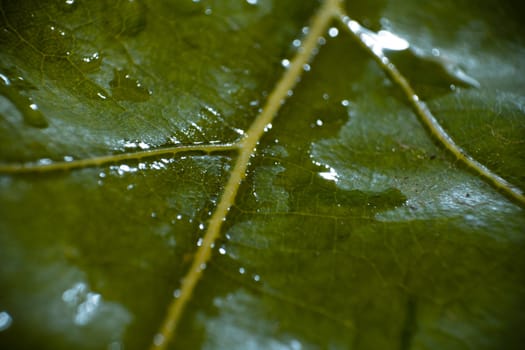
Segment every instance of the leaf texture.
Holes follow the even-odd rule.
[[[419,121],[404,95],[335,14],[314,49],[306,49],[312,22],[331,1],[115,1],[26,1],[2,1],[0,15],[0,260],[0,345],[13,349],[140,349],[159,346],[184,349],[519,349],[524,340],[521,330],[525,300],[523,206],[508,198],[446,150]],[[525,85],[519,72],[524,56],[523,28],[514,3],[453,1],[426,3],[390,0],[344,3],[341,10],[374,32],[390,32],[407,41],[412,51],[395,50],[388,55],[454,141],[480,163],[518,188],[524,190]],[[288,73],[301,58],[307,59],[268,119],[272,123],[257,126]],[[170,308],[187,294],[188,298],[170,334],[161,331]],[[203,261],[195,287],[186,292],[183,287],[207,245],[211,256]],[[228,193],[233,197],[218,218],[217,238],[205,241]]]

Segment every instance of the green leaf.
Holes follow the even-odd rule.
[[[0,346],[12,349],[143,349],[157,346],[181,349],[520,349],[525,340],[521,331],[525,293],[525,207],[455,157],[425,127],[401,87],[387,76],[364,42],[357,42],[335,10],[337,1],[192,1],[35,1],[1,1],[0,18]],[[383,30],[410,46],[385,52],[458,146],[521,192],[525,189],[523,141],[525,134],[525,78],[520,72],[525,53],[519,3],[459,1],[426,2],[387,0],[346,3],[342,11],[368,28],[372,37]],[[163,329],[175,310],[182,310],[168,330]],[[321,40],[314,32],[320,28],[326,33]]]

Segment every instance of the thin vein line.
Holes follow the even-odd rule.
[[[403,92],[418,117],[433,137],[449,152],[469,168],[476,173],[491,185],[512,200],[522,205],[525,205],[525,196],[522,190],[507,181],[470,156],[458,145],[454,141],[441,126],[428,107],[424,102],[420,100],[408,81],[381,51],[377,51],[368,46],[361,38],[364,28],[357,22],[353,20],[339,7],[338,18],[344,27],[349,33],[375,60],[390,78]]]
[[[0,174],[13,174],[36,173],[59,171],[65,171],[74,169],[99,166],[111,163],[115,163],[128,160],[136,160],[151,157],[166,155],[173,155],[178,153],[195,151],[209,153],[215,152],[236,150],[240,147],[240,143],[227,143],[223,144],[207,144],[185,145],[175,146],[164,148],[112,155],[108,155],[70,161],[60,161],[47,164],[36,163],[16,164],[10,165],[8,164],[0,165]]]
[[[150,348],[152,350],[165,350],[167,345],[175,339],[175,332],[183,312],[190,299],[197,284],[204,272],[207,262],[210,260],[214,244],[220,235],[221,226],[234,202],[241,183],[245,176],[250,158],[255,152],[256,146],[263,134],[266,127],[274,118],[286,98],[288,91],[294,87],[303,71],[303,67],[310,59],[318,44],[318,40],[324,33],[336,13],[337,5],[340,0],[327,0],[322,5],[312,20],[310,29],[295,57],[292,60],[288,69],[277,83],[268,98],[263,110],[255,119],[248,130],[239,150],[239,155],[226,185],[220,200],[210,220],[201,245],[197,250],[190,269],[183,278],[179,296],[170,303],[166,316]]]

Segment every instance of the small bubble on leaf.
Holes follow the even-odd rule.
[[[13,320],[9,313],[5,312],[7,311],[3,311],[1,312],[0,313],[0,332],[3,331],[7,330],[11,325],[13,322]]]
[[[334,27],[330,27],[332,28],[329,28],[328,33],[331,38],[334,38],[338,36],[339,32],[338,28]]]

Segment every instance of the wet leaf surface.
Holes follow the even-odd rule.
[[[519,349],[525,340],[521,331],[525,293],[525,217],[522,206],[508,199],[443,149],[422,126],[403,95],[362,47],[334,20],[302,75],[250,157],[246,176],[226,217],[210,259],[167,348],[179,349]],[[188,145],[229,145],[244,137],[307,36],[309,21],[321,5],[316,1],[46,1],[2,1],[0,15],[0,159],[3,167],[30,162],[41,165]],[[155,337],[173,299],[180,298],[181,284],[202,245],[210,220],[240,157],[235,149],[218,152],[191,151],[123,160],[75,169],[0,175],[0,344],[11,349],[145,349],[160,338]],[[385,0],[344,4],[347,13],[377,34],[382,30],[406,41],[410,48],[390,56],[453,139],[474,158],[519,188],[524,189],[525,78],[520,72],[525,55],[523,29],[516,3],[457,1],[431,2]]]

